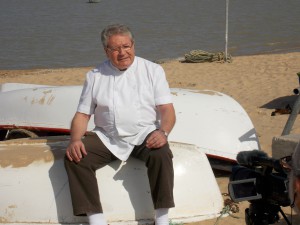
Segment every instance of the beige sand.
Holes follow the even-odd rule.
[[[289,53],[285,54],[261,55],[252,56],[234,57],[232,63],[181,63],[177,61],[169,61],[162,64],[166,72],[170,87],[176,87],[192,89],[213,90],[224,93],[232,97],[241,104],[248,114],[251,119],[258,134],[261,148],[271,156],[272,152],[271,150],[272,138],[275,136],[280,136],[282,132],[289,115],[284,115],[270,116],[275,108],[284,108],[286,105],[295,101],[295,97],[293,93],[293,89],[299,86],[297,74],[300,70],[300,53]],[[91,67],[84,68],[50,69],[22,70],[0,70],[0,83],[13,82],[58,85],[75,85],[82,84],[85,78],[85,74]],[[238,203],[241,212],[232,214],[240,218],[225,217],[219,220],[218,224],[237,225],[245,224],[244,217],[244,209],[249,206],[247,202]],[[216,174],[222,193],[227,193],[228,175],[220,174]],[[291,133],[300,134],[300,118],[297,118]],[[206,225],[215,224],[216,219],[196,223]],[[299,224],[300,220],[296,216],[294,219],[294,224]],[[290,208],[283,208],[289,217],[290,214]],[[281,224],[285,224],[282,220]]]

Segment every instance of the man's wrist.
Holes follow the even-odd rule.
[[[168,138],[169,133],[162,129],[159,129],[160,133],[161,132]]]

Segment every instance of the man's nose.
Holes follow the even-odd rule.
[[[119,55],[120,54],[124,54],[126,52],[124,48],[123,47],[119,47],[118,50]]]

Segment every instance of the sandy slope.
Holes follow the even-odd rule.
[[[271,156],[271,145],[273,136],[280,136],[289,115],[283,115],[271,116],[271,113],[277,108],[283,108],[290,104],[292,105],[295,100],[293,89],[299,86],[297,74],[300,70],[300,53],[288,53],[286,54],[262,55],[252,56],[234,57],[232,63],[181,63],[178,61],[169,61],[162,64],[166,72],[167,78],[171,87],[177,87],[193,89],[212,90],[218,91],[226,94],[232,97],[241,104],[248,114],[253,123],[258,134],[260,143],[263,150]],[[24,70],[0,70],[0,83],[13,82],[58,85],[77,85],[82,84],[85,78],[85,74],[91,67],[84,68],[48,69]],[[238,218],[227,217],[220,220],[218,224],[226,224],[237,225],[245,224],[244,219],[244,209],[249,206],[247,201],[239,204],[240,212],[235,214]],[[228,176],[225,174],[216,173],[218,183],[222,192],[227,193]],[[300,118],[297,118],[291,133],[300,133]],[[206,225],[215,224],[216,219],[196,223]],[[284,208],[288,215],[290,214],[290,208]],[[300,224],[298,219],[296,216],[294,224]]]

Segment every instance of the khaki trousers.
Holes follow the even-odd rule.
[[[117,159],[105,146],[95,133],[86,136],[83,140],[86,150],[88,154],[79,163],[71,162],[65,156],[65,166],[68,176],[74,215],[79,216],[84,216],[88,213],[104,213],[101,205],[96,175],[95,171],[100,168]],[[141,146],[136,146],[131,154],[131,156],[144,161],[147,168],[147,172],[150,185],[152,200],[155,209],[162,208],[170,208],[175,206],[173,196],[174,177],[173,164],[172,160],[173,156],[168,144],[158,149],[147,149],[145,142]]]

